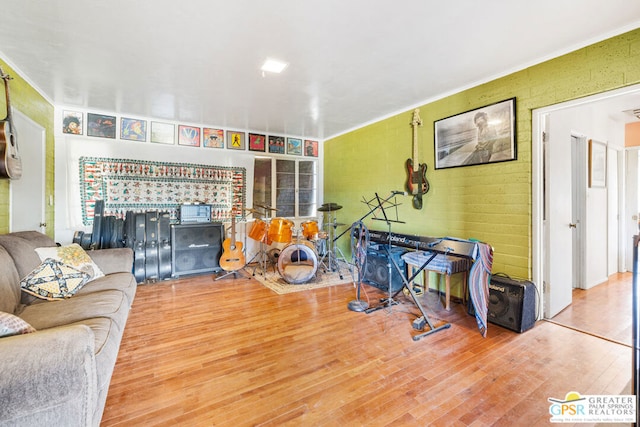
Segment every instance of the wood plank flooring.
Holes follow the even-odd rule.
[[[400,305],[369,314],[348,311],[347,303],[356,297],[352,284],[278,296],[252,278],[230,278],[217,281],[210,275],[140,286],[126,327],[103,418],[102,426],[283,426],[453,426],[528,426],[549,425],[549,397],[562,398],[571,390],[586,394],[620,394],[631,379],[631,348],[543,320],[521,335],[490,323],[487,339],[479,334],[474,320],[461,304],[453,304],[450,312],[445,311],[434,292],[420,298],[436,324],[451,322],[451,327],[413,342],[411,322],[420,312],[404,295],[399,297]],[[372,305],[384,294],[374,287],[364,286]]]

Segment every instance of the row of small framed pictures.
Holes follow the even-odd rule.
[[[244,150],[248,147],[250,151],[318,157],[318,141],[270,135],[255,133],[248,133],[248,144],[246,139],[247,133],[240,131],[227,130],[225,143],[225,132],[221,129],[178,125],[178,145],[197,147],[201,146],[211,148],[225,148],[239,150]],[[115,116],[87,113],[87,119],[86,136],[116,139],[117,129],[117,120]],[[120,139],[147,142],[147,120],[124,118],[120,119]],[[175,134],[175,124],[151,121],[149,137],[151,143],[174,144]],[[83,118],[83,112],[63,111],[63,133],[79,135],[84,135]]]

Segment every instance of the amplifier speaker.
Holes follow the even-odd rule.
[[[367,259],[365,273],[363,277],[363,281],[384,291],[389,291],[389,257],[386,250],[386,246],[373,244],[368,247],[367,252]],[[398,247],[390,247],[390,253],[392,258],[403,273],[406,269],[406,265],[404,261],[401,257],[408,250]],[[402,289],[403,285],[403,280],[393,264],[391,264],[391,294],[395,293]]]
[[[529,281],[519,281],[506,277],[493,275],[489,285],[489,294],[488,321],[516,332],[521,333],[533,327],[536,319],[535,308],[535,285]],[[468,310],[469,314],[474,315],[473,306],[470,301]]]
[[[219,262],[220,256],[222,252],[222,243],[224,236],[224,227],[222,223],[208,223],[204,224],[171,224],[172,277],[174,278],[186,275],[214,272],[220,269]]]

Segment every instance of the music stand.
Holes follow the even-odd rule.
[[[382,305],[364,310],[367,314],[399,303],[392,298],[403,289],[401,289],[392,295],[391,292],[391,266],[393,265],[403,281],[403,287],[407,290],[413,301],[420,311],[423,316],[415,320],[413,324],[414,329],[422,329],[426,323],[430,329],[423,333],[413,336],[412,340],[417,341],[427,335],[449,328],[451,326],[448,322],[438,327],[433,324],[421,303],[419,301],[411,285],[415,279],[437,255],[435,251],[408,280],[405,273],[401,270],[391,255],[391,223],[404,223],[397,219],[397,202],[387,207],[396,208],[396,219],[392,220],[388,218],[384,206],[395,195],[403,192],[392,192],[392,195],[382,201],[376,192],[375,199],[378,205],[369,211],[373,213],[379,208],[382,212],[383,218],[374,217],[373,220],[382,220],[386,222],[388,226],[388,243],[383,247],[387,253],[388,264],[387,262],[389,276],[388,279],[388,286],[389,298],[383,301]],[[371,206],[373,199],[366,203]]]

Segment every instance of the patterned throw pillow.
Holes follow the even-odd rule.
[[[22,319],[12,314],[4,312],[0,312],[0,337],[6,337],[15,335],[31,333],[36,331],[34,328]]]
[[[76,269],[57,260],[48,258],[28,275],[20,281],[21,286],[23,291],[39,298],[50,300],[62,299],[71,297],[89,281],[90,277],[87,273]]]
[[[61,262],[67,265],[75,268],[90,275],[89,282],[105,275],[80,245],[74,243],[66,246],[37,248],[35,249],[39,256],[41,261],[50,258]]]

